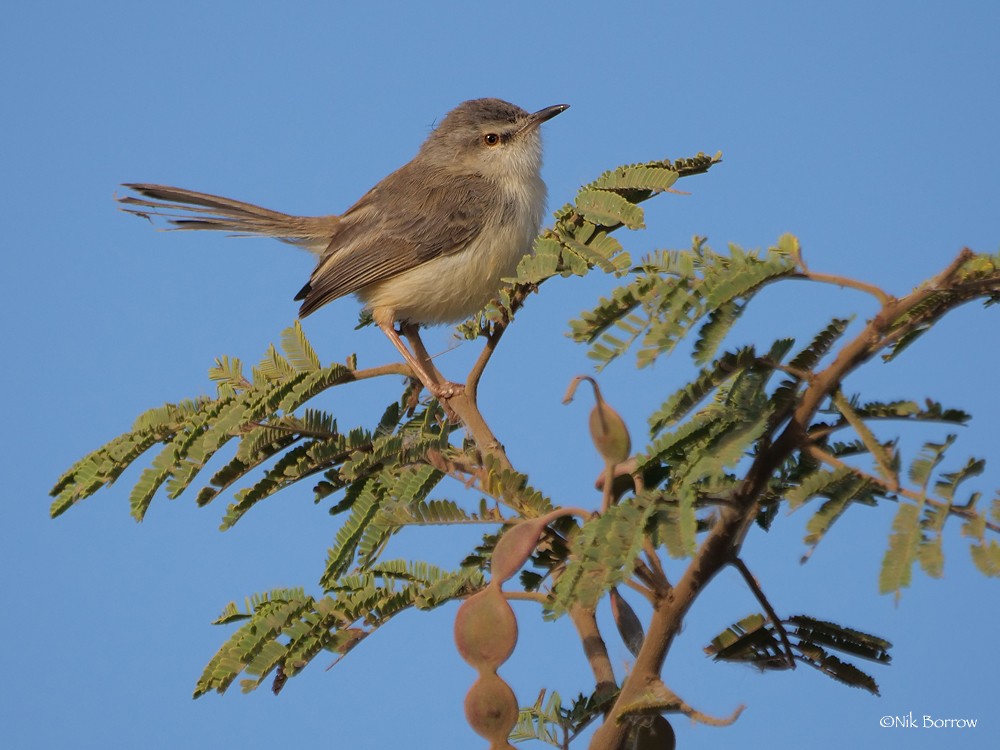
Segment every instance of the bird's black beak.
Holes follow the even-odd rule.
[[[560,104],[547,107],[529,115],[517,132],[523,132],[534,128],[568,109],[570,105],[566,104]]]

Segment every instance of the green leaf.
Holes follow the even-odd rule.
[[[773,249],[763,260],[751,255],[743,255],[739,247],[731,246],[732,259],[729,263],[705,275],[703,294],[709,309],[716,309],[738,298],[746,298],[766,283],[775,279],[795,272],[794,261]]]
[[[281,333],[282,348],[295,370],[301,372],[310,372],[320,370],[322,366],[318,357],[307,339],[301,326],[300,321],[296,320],[292,327],[286,329]]]
[[[961,483],[970,478],[981,475],[985,468],[986,463],[984,459],[977,459],[969,458],[964,466],[955,472],[943,473],[935,485],[935,489],[938,495],[948,502],[953,502],[958,488]]]
[[[923,492],[925,492],[930,481],[932,473],[943,459],[946,451],[954,442],[957,437],[955,434],[949,434],[943,443],[925,442],[920,457],[912,462],[909,471],[909,477],[912,482],[921,486]]]
[[[579,192],[575,202],[576,210],[590,221],[599,226],[612,227],[623,225],[630,229],[644,229],[644,215],[642,209],[617,193],[605,190],[585,189]]]
[[[899,598],[901,589],[910,586],[912,567],[921,539],[920,516],[922,506],[904,503],[899,506],[893,523],[888,548],[883,559],[879,580],[879,589],[881,594],[894,593]]]
[[[882,443],[878,440],[849,402],[838,389],[831,396],[831,401],[847,422],[854,430],[874,459],[879,473],[891,486],[898,487],[898,478],[895,467],[895,458],[890,453],[890,445]]]
[[[574,604],[589,608],[594,607],[601,596],[612,587],[622,583],[632,575],[634,562],[642,547],[646,522],[651,512],[651,506],[632,503],[622,503],[608,508],[604,514],[586,522],[573,541],[571,558],[555,586],[551,609],[556,616],[563,614]]]
[[[528,283],[537,284],[557,274],[561,267],[561,253],[562,245],[556,238],[544,236],[535,240],[532,253],[524,256],[520,261],[517,267],[515,281],[519,283]]]
[[[806,348],[796,354],[788,364],[790,369],[808,372],[814,369],[822,358],[829,352],[833,345],[843,334],[851,321],[851,318],[843,319],[834,318],[812,341]]]
[[[939,578],[943,576],[944,562],[942,544],[942,532],[944,524],[948,516],[948,508],[931,506],[927,505],[925,509],[924,517],[921,523],[923,532],[917,555],[917,559],[923,571],[931,577]]]
[[[991,540],[977,544],[971,545],[970,550],[973,561],[977,568],[985,575],[991,577],[1000,577],[1000,544],[995,540]]]
[[[825,488],[820,494],[825,494],[829,499],[823,503],[806,524],[807,535],[803,541],[811,548],[802,559],[803,563],[810,557],[835,522],[842,516],[853,502],[869,500],[873,493],[873,485],[865,478],[848,474],[840,480]]]
[[[587,187],[616,190],[629,189],[647,190],[659,192],[670,189],[678,178],[677,172],[659,167],[641,164],[623,166],[604,173]]]
[[[325,570],[321,579],[321,585],[327,588],[333,585],[334,581],[347,571],[354,559],[358,545],[366,528],[375,516],[384,497],[384,489],[371,479],[363,483],[351,510],[351,514],[336,534],[334,546],[329,551]]]
[[[791,510],[799,507],[810,499],[817,496],[829,496],[844,480],[853,474],[849,467],[840,467],[836,469],[821,469],[813,472],[803,479],[799,485],[790,489],[785,496]]]
[[[746,304],[734,301],[730,301],[711,311],[705,323],[701,326],[694,346],[693,355],[694,362],[699,365],[705,365],[712,359],[725,337],[740,317],[746,308]]]
[[[651,434],[655,436],[665,428],[677,423],[702,401],[720,386],[747,368],[756,364],[756,353],[753,347],[746,347],[731,353],[726,353],[710,366],[699,371],[697,378],[672,394],[649,418]]]

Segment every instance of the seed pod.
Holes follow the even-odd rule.
[[[491,571],[491,581],[496,584],[503,583],[514,575],[526,562],[534,550],[546,525],[546,517],[542,517],[523,521],[515,525],[504,533],[496,545],[492,556]]]
[[[632,655],[637,657],[644,640],[644,630],[641,622],[633,609],[621,595],[617,588],[612,588],[610,600],[613,618],[624,643]]]
[[[631,742],[627,746],[636,750],[675,750],[676,744],[676,737],[671,725],[662,715],[656,715],[651,721],[643,720],[636,725],[630,738]]]
[[[496,670],[511,654],[516,644],[518,631],[515,615],[498,587],[490,586],[464,601],[455,617],[454,636],[457,650],[468,663],[480,670]]]
[[[495,746],[505,741],[510,732],[516,724],[519,712],[516,696],[508,685],[494,673],[484,673],[472,686],[465,699],[465,712],[468,723],[477,734],[493,742]]]
[[[598,451],[607,464],[614,466],[624,461],[629,457],[631,449],[630,435],[622,417],[598,396],[597,403],[590,414],[589,425],[592,439]]]
[[[569,403],[573,398],[576,388],[582,379],[590,382],[594,390],[596,404],[590,415],[589,426],[593,442],[607,465],[613,466],[626,460],[630,456],[631,444],[629,432],[621,416],[604,401],[597,382],[591,376],[578,376],[571,382],[562,403]]]

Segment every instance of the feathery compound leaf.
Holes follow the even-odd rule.
[[[562,244],[554,237],[543,235],[535,240],[532,253],[525,255],[518,264],[514,281],[518,283],[538,284],[560,272],[562,268],[561,254]]]
[[[836,469],[821,469],[810,474],[796,486],[787,491],[786,496],[790,509],[794,510],[812,498],[818,496],[830,496],[835,489],[845,478],[850,477],[853,473],[849,467],[840,467]]]
[[[806,524],[807,534],[804,541],[810,548],[800,562],[806,562],[835,522],[840,518],[851,504],[857,502],[872,502],[876,487],[866,478],[848,473],[843,478],[824,488],[819,494],[827,496],[828,500],[824,502]]]
[[[358,495],[352,506],[350,515],[338,531],[335,540],[334,547],[330,549],[325,570],[321,579],[321,585],[329,589],[336,579],[345,573],[353,562],[358,544],[367,526],[375,516],[383,499],[384,489],[373,480],[368,480],[362,484]]]
[[[786,251],[778,247],[770,249],[764,259],[732,245],[729,258],[718,254],[705,246],[704,241],[697,238],[690,251],[660,251],[644,259],[637,273],[637,278],[615,291],[610,298],[602,299],[600,305],[571,323],[571,336],[576,340],[591,343],[589,355],[603,366],[629,349],[634,341],[642,339],[636,358],[640,367],[654,362],[658,357],[669,354],[681,339],[706,316],[695,351],[696,362],[705,362],[713,355],[726,333],[739,317],[747,302],[767,281],[796,272],[794,261]],[[615,324],[627,334],[623,339],[607,330]]]
[[[300,321],[296,320],[293,326],[284,330],[281,335],[282,349],[296,371],[315,371],[321,369],[321,364],[319,359],[304,333]]]
[[[624,503],[610,506],[602,516],[587,521],[573,541],[571,557],[564,572],[556,583],[551,609],[556,616],[563,614],[575,603],[590,609],[606,591],[631,577],[635,560],[642,546],[645,527],[652,508],[634,503]]]
[[[558,693],[552,692],[548,702],[543,708],[542,703],[544,696],[544,691],[534,706],[520,709],[517,723],[510,734],[509,739],[514,742],[523,742],[529,740],[537,740],[551,745],[557,748],[563,748],[562,737],[564,731],[563,707]]]
[[[875,418],[888,419],[909,419],[917,421],[940,422],[959,424],[964,424],[971,419],[971,415],[959,409],[945,408],[938,402],[927,399],[923,407],[913,401],[869,402],[854,408],[860,416],[867,419]]]
[[[259,502],[269,497],[280,490],[304,478],[324,470],[345,458],[348,452],[343,437],[339,436],[332,439],[308,441],[286,452],[263,477],[251,487],[242,490],[235,495],[236,502],[227,506],[227,511],[219,529],[224,530],[232,527],[248,511]]]
[[[960,484],[970,478],[981,475],[985,468],[986,463],[985,459],[977,459],[969,458],[964,466],[955,472],[943,473],[935,484],[935,491],[940,497],[949,502],[954,502],[956,492]]]
[[[905,503],[899,506],[892,527],[888,548],[883,559],[879,580],[880,593],[894,593],[898,600],[902,588],[908,587],[911,581],[912,567],[921,539],[920,516],[922,507]]]
[[[753,347],[746,347],[734,352],[725,354],[713,363],[710,367],[700,370],[697,378],[674,393],[650,417],[650,431],[654,436],[667,427],[680,421],[695,407],[722,384],[756,363],[756,353]]]
[[[948,515],[947,507],[935,506],[926,506],[921,525],[923,533],[917,554],[917,559],[922,570],[931,577],[939,578],[943,576],[944,561],[942,543],[942,530]]]
[[[890,642],[878,636],[829,622],[802,615],[794,615],[783,621],[787,624],[795,627],[788,633],[801,641],[820,644],[873,661],[886,664],[892,661],[888,651],[893,646]]]
[[[296,374],[296,370],[277,350],[272,343],[268,348],[260,363],[253,370],[253,386],[260,388],[269,383],[283,383]]]
[[[640,164],[622,166],[604,173],[586,187],[607,190],[639,189],[637,190],[660,192],[670,189],[679,177],[677,173],[666,169]]]
[[[925,492],[930,481],[932,473],[943,459],[946,451],[954,442],[957,437],[955,434],[949,434],[943,443],[928,442],[924,443],[920,458],[914,460],[911,464],[909,471],[909,477],[912,482],[921,486],[923,492]]]
[[[649,366],[661,356],[670,354],[701,318],[705,311],[704,301],[699,290],[686,283],[673,283],[656,302],[656,306],[650,309],[647,329],[636,356],[636,362],[639,367]]]
[[[628,283],[613,290],[610,298],[601,298],[597,307],[590,311],[584,311],[579,319],[570,322],[571,329],[570,334],[574,341],[591,343],[595,340],[619,319],[629,314],[651,297],[657,297],[667,289],[664,280],[648,276],[639,276]]]
[[[249,620],[237,630],[208,663],[196,686],[194,698],[213,690],[223,693],[241,672],[263,653],[269,656],[275,655],[274,639],[314,603],[311,597],[296,594],[288,590],[282,590],[259,602]]]
[[[851,318],[843,319],[834,318],[822,331],[817,334],[808,346],[796,354],[788,364],[791,370],[811,371],[830,350],[835,342],[843,335],[851,321]]]
[[[170,441],[212,401],[203,397],[198,399],[169,404],[149,410],[137,418],[131,431],[117,437],[73,464],[57,481],[49,494],[55,498],[50,509],[51,517],[56,517],[81,500],[95,493],[98,489],[111,484],[141,455],[158,443]]]
[[[395,508],[406,508],[423,500],[444,476],[441,472],[428,465],[413,467],[402,467],[395,476],[383,474],[381,479],[386,485],[388,497],[364,530],[357,547],[357,556],[360,567],[364,569],[371,565],[381,552],[388,540],[403,525],[395,522],[394,513]]]
[[[590,221],[597,225],[612,228],[622,224],[630,229],[644,229],[644,213],[642,209],[617,193],[605,190],[583,189],[578,193],[575,203],[576,210]]]
[[[890,453],[890,448],[878,440],[854,409],[849,400],[845,398],[838,389],[831,396],[831,401],[847,422],[854,430],[874,459],[880,475],[893,487],[898,487],[898,479],[895,468],[895,459]]]
[[[730,301],[711,311],[705,323],[700,328],[693,352],[693,358],[695,363],[702,366],[711,361],[725,337],[742,314],[746,307],[745,303]]]
[[[985,575],[991,577],[1000,577],[1000,544],[995,540],[992,539],[987,542],[971,545],[970,550],[973,561],[977,568]]]
[[[711,404],[672,432],[661,434],[648,446],[643,455],[638,456],[639,468],[641,469],[661,463],[669,464],[686,461],[688,452],[693,445],[705,442],[722,427],[729,424],[727,420],[727,410]]]
[[[753,253],[745,254],[739,247],[731,246],[731,256],[727,263],[718,263],[706,268],[702,293],[705,297],[708,309],[717,309],[726,303],[739,298],[745,298],[764,284],[781,276],[789,275],[795,272],[796,266],[794,259],[787,255],[778,248],[771,248],[762,260]]]
[[[682,515],[679,502],[672,505],[661,503],[651,518],[651,530],[653,543],[657,547],[664,547],[671,558],[679,559],[688,558],[697,530],[692,503],[688,503],[689,509]]]
[[[880,694],[877,683],[872,677],[855,666],[827,653],[824,649],[813,644],[800,644],[799,649],[801,653],[800,660],[812,666],[828,676],[848,686],[861,688],[877,696]]]

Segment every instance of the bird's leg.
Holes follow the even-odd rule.
[[[417,359],[421,364],[426,372],[430,372],[438,392],[432,391],[435,396],[447,398],[453,396],[463,390],[463,385],[446,380],[433,363],[431,357],[427,351],[419,334],[419,326],[414,323],[400,323],[400,332],[407,338]]]
[[[378,326],[394,345],[412,369],[418,378],[431,394],[437,398],[449,398],[461,390],[462,386],[446,381],[435,368],[419,336],[418,327],[413,324],[401,324],[401,331],[410,341],[416,354],[412,353],[400,337],[399,333],[395,329],[391,321],[375,321]]]

